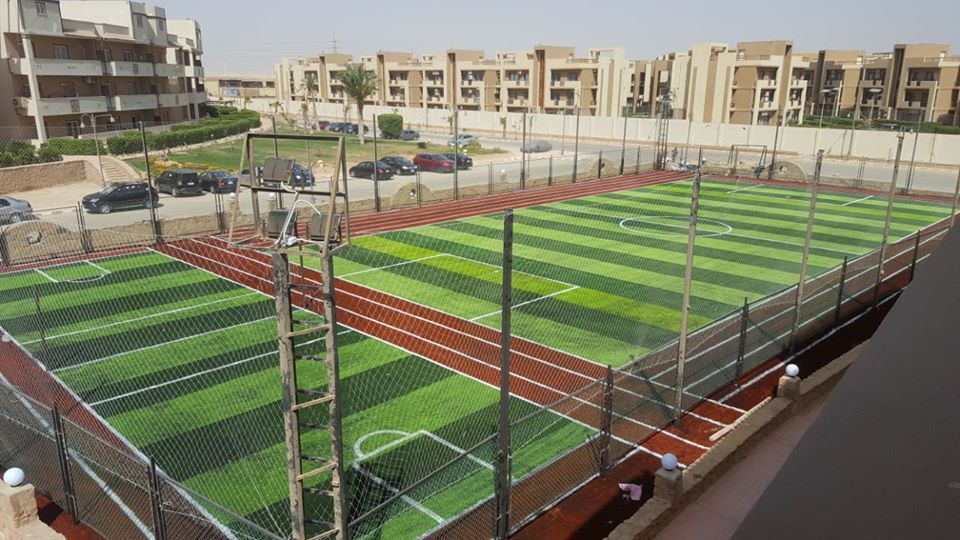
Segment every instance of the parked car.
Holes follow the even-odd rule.
[[[415,174],[418,170],[418,166],[404,156],[388,156],[381,159],[382,162],[387,164],[395,175],[410,175]]]
[[[299,164],[294,163],[291,174],[290,184],[295,187],[310,187],[315,185],[316,181],[315,177],[311,170]]]
[[[413,163],[417,165],[419,169],[424,171],[445,172],[453,172],[454,168],[454,162],[441,154],[417,154],[413,160]]]
[[[465,134],[461,134],[454,138],[450,138],[447,142],[448,146],[464,146],[471,143],[480,143],[477,137],[473,135]]]
[[[420,136],[418,132],[413,130],[401,130],[399,137],[400,140],[410,141],[415,140],[419,140]]]
[[[237,191],[237,178],[227,171],[221,170],[205,171],[199,175],[202,189],[206,191],[220,193],[228,193]]]
[[[339,122],[329,122],[326,128],[327,131],[334,132],[340,132],[346,124]]]
[[[349,171],[350,176],[360,178],[365,178],[374,179],[374,161],[363,161],[352,167]],[[382,161],[378,161],[376,171],[376,180],[388,180],[392,178],[393,174],[391,167],[386,163]]]
[[[316,124],[317,129],[322,130],[327,130],[328,127],[330,123],[331,122],[323,120],[325,121],[318,121]]]
[[[464,170],[469,169],[473,164],[473,160],[468,156],[464,154],[460,153],[452,153],[448,153],[440,154],[448,159],[456,162],[457,169]]]
[[[155,205],[159,200],[159,195],[157,189],[152,189],[144,182],[131,182],[115,182],[95,193],[87,195],[82,198],[81,205],[90,212],[110,214],[113,210],[131,208],[149,208],[151,199]]]
[[[243,169],[239,177],[239,184],[242,186],[251,186],[250,176],[249,173],[249,169]],[[258,166],[256,169],[256,178],[262,178],[262,166]]]
[[[0,196],[0,224],[7,224],[16,223],[34,218],[31,204],[27,201],[8,196]]]
[[[529,141],[521,147],[521,151],[525,153],[534,153],[547,152],[552,150],[552,145],[550,142],[542,140],[533,140]]]
[[[156,180],[157,191],[169,193],[172,197],[179,197],[189,195],[203,195],[203,189],[199,177],[196,171],[188,169],[176,169],[164,171]]]
[[[345,123],[341,129],[341,133],[356,135],[359,133],[359,126],[355,123]],[[363,125],[364,134],[369,133],[369,126]]]

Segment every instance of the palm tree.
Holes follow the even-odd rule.
[[[279,110],[284,105],[279,101],[274,101],[268,104],[274,111],[274,115],[279,114]]]
[[[249,96],[244,96],[243,101],[243,108],[246,109],[248,105],[252,102],[252,98]]]
[[[344,88],[345,94],[356,101],[359,122],[358,134],[360,145],[364,144],[363,111],[364,101],[372,94],[376,91],[377,79],[375,72],[365,70],[363,65],[356,64],[347,67],[340,76],[340,80]]]
[[[308,111],[309,107],[307,103],[303,102],[300,107],[305,129],[307,128],[308,116]]]
[[[299,89],[306,102],[308,99],[313,102],[313,114],[316,118],[316,102],[315,98],[319,88],[317,74],[314,72],[307,72],[299,85]]]
[[[499,122],[502,128],[502,138],[506,140],[507,120],[508,120],[506,116],[502,116],[500,117],[499,118]]]

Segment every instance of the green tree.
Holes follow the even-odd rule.
[[[339,77],[344,88],[344,92],[355,101],[357,107],[359,128],[358,132],[360,145],[364,144],[363,113],[364,101],[376,91],[377,79],[375,72],[365,70],[363,65],[356,64],[347,67]]]
[[[502,116],[500,117],[499,118],[499,122],[502,128],[502,138],[506,140],[506,133],[508,121],[506,116]]]
[[[279,114],[280,109],[284,105],[279,101],[274,101],[268,104],[273,109],[274,113],[274,115]]]
[[[377,117],[377,124],[383,134],[383,138],[394,139],[399,139],[403,126],[403,117],[399,114],[382,114]]]
[[[243,99],[243,108],[246,109],[248,105],[252,102],[252,98],[249,96],[244,96]]]
[[[313,109],[313,116],[316,117],[316,96],[319,91],[319,87],[317,74],[314,72],[307,72],[298,87],[305,101],[311,101]]]
[[[307,102],[303,102],[300,107],[305,129],[307,128],[309,106]]]

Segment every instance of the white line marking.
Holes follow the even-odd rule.
[[[50,281],[54,283],[60,283],[60,281],[54,278],[42,270],[38,268],[32,269]]]
[[[355,462],[350,466],[377,485],[396,495],[400,495],[400,490],[374,474],[370,472]],[[427,508],[419,502],[406,495],[401,495],[400,498],[409,505],[434,520],[439,524],[445,521],[442,517]]]
[[[131,319],[128,319],[91,328],[69,332],[46,337],[47,341],[59,338],[97,331],[116,326],[163,316],[226,302],[235,300],[263,293],[256,293],[248,293],[218,300],[184,307]],[[40,338],[35,340],[24,342],[25,345],[41,342]]]
[[[539,301],[575,290],[581,288],[578,286],[574,286],[548,294],[511,306],[511,311],[515,310],[519,308]],[[492,312],[469,319],[470,322],[475,322],[481,319],[501,314],[501,309],[496,311]]]
[[[445,253],[438,253],[438,254],[396,263],[378,267],[370,268],[341,275],[336,277],[343,278],[366,273],[373,272],[415,263],[448,255]]]
[[[551,278],[513,269],[513,274],[521,274],[556,283],[569,287],[575,286],[574,284]],[[502,271],[502,267],[497,265],[480,261],[457,255],[447,253],[445,255],[466,261],[468,262],[491,267],[498,271]]]
[[[193,334],[173,340],[160,343],[99,358],[51,370],[56,373],[92,364],[99,363],[106,360],[126,355],[153,349],[171,344],[185,341],[196,338],[221,332],[248,325],[255,324],[276,318],[271,316],[255,320],[246,322],[226,327],[219,328],[198,334]]]
[[[355,442],[353,448],[358,461],[378,455],[383,452],[406,441],[416,435],[400,430],[376,430],[359,437]],[[401,435],[400,438],[378,447],[369,453],[362,452],[362,444],[372,437],[385,434],[390,435]]]
[[[418,430],[417,434],[425,436],[455,451],[459,455],[464,455],[471,460],[483,467],[492,471],[495,469],[493,465],[469,453],[464,449],[451,443],[445,439],[436,435],[429,431],[425,430]]]
[[[859,199],[847,202],[840,206],[844,207],[864,201],[868,200],[874,197],[874,195],[870,195]]]
[[[726,193],[728,194],[737,193],[757,188],[766,186],[766,184],[759,183],[757,184],[751,184],[750,186],[733,190],[727,191]]]
[[[101,271],[102,274],[108,274],[112,273],[111,271],[89,260],[84,260],[85,263]]]

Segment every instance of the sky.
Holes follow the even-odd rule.
[[[204,42],[203,61],[207,74],[273,74],[273,67],[282,56],[298,57],[333,51],[335,39],[338,50],[353,54],[355,58],[381,50],[406,51],[417,55],[444,51],[451,48],[485,50],[490,57],[498,50],[528,50],[538,44],[573,46],[581,54],[591,47],[624,47],[629,59],[650,59],[670,51],[688,50],[694,42],[716,42],[734,45],[738,41],[779,39],[793,41],[796,52],[814,52],[821,49],[860,49],[871,52],[890,51],[894,43],[948,43],[955,55],[960,55],[960,0],[861,0],[807,1],[759,0],[661,2],[614,0],[551,0],[471,0],[456,2],[413,0],[274,0],[269,2],[245,0],[147,0],[166,9],[168,18],[193,18],[201,24]]]

